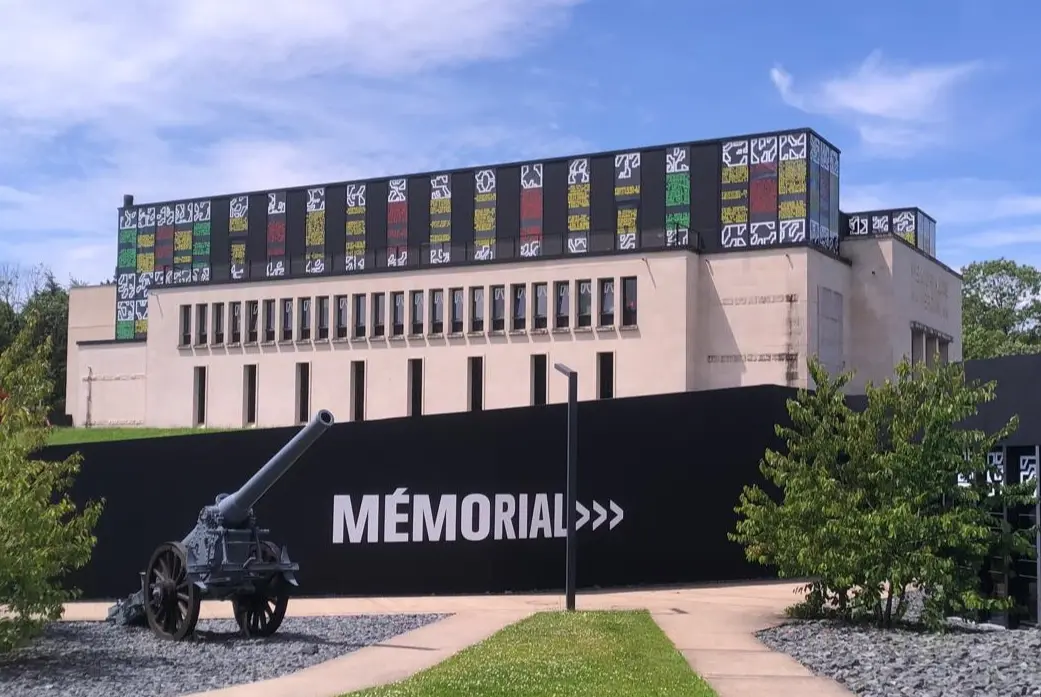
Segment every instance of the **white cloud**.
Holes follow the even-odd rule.
[[[874,51],[853,72],[822,79],[803,91],[796,88],[794,79],[780,64],[771,69],[770,77],[784,102],[804,112],[824,115],[848,122],[856,129],[863,143],[875,152],[885,154],[910,154],[914,151],[943,141],[950,122],[952,99],[955,89],[979,71],[982,65],[975,61],[944,65],[904,66],[884,63],[880,52]]]
[[[544,96],[524,89],[507,90],[455,76],[454,69],[517,56],[568,19],[571,9],[584,0],[301,0],[291,3],[270,0],[182,0],[172,3],[149,0],[0,0],[0,198],[0,256],[27,263],[45,261],[63,277],[71,272],[95,281],[111,275],[115,257],[115,212],[123,193],[134,193],[138,200],[166,199],[404,172],[480,162],[492,152],[520,158],[583,145],[556,130]]]

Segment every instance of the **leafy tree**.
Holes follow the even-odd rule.
[[[1032,266],[1001,258],[996,260],[974,262],[963,269],[963,354],[966,359],[988,358],[1016,354],[1041,352],[1041,270]]]
[[[58,282],[50,271],[45,271],[39,287],[26,303],[25,312],[35,313],[38,319],[34,333],[34,340],[39,343],[49,338],[54,349],[50,354],[48,376],[52,386],[51,392],[47,398],[48,412],[51,418],[60,417],[65,414],[65,391],[66,387],[69,299],[68,291]]]
[[[995,434],[966,428],[963,421],[994,396],[994,385],[967,384],[961,364],[939,365],[933,368],[901,362],[894,378],[866,389],[867,407],[859,412],[850,407],[842,391],[853,373],[830,377],[815,357],[808,364],[816,389],[788,402],[791,426],[777,425],[777,434],[787,441],[787,452],[767,451],[761,464],[762,474],[780,490],[779,502],[758,486],[746,486],[735,509],[741,517],[731,538],[744,546],[748,560],[776,567],[781,577],[811,577],[817,580],[804,587],[805,599],[790,610],[800,616],[837,616],[848,620],[871,618],[881,627],[891,627],[906,611],[904,600],[909,587],[925,592],[924,623],[938,629],[949,614],[968,615],[975,611],[1008,609],[1013,601],[982,597],[979,571],[988,557],[997,554],[1032,554],[1030,531],[1013,531],[1006,525],[996,528],[992,510],[1033,501],[1033,484],[1004,485],[996,479],[997,467],[989,464],[987,454],[1019,424],[1016,416]]]
[[[49,432],[46,419],[47,401],[53,390],[49,365],[52,343],[50,337],[38,342],[40,316],[29,310],[24,318],[25,324],[10,346],[0,354],[0,459],[0,604],[6,611],[0,618],[0,651],[9,650],[23,643],[41,631],[47,622],[60,618],[64,603],[78,595],[77,591],[63,588],[61,576],[88,563],[95,541],[92,531],[101,513],[103,502],[88,502],[80,511],[66,492],[79,470],[81,458],[78,453],[59,463],[32,459],[45,445]]]

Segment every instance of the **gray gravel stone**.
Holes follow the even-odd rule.
[[[234,620],[199,620],[196,639],[177,643],[156,638],[148,629],[121,627],[102,622],[62,622],[52,624],[32,645],[0,657],[0,694],[4,697],[170,697],[278,677],[337,657],[442,619],[446,615],[354,615],[327,617],[287,617],[276,634],[266,639],[243,639]]]
[[[1041,632],[1033,628],[995,631],[991,628],[965,628],[963,622],[944,635],[904,628],[885,630],[864,626],[851,626],[829,621],[794,621],[759,633],[758,638],[769,647],[793,657],[816,674],[835,679],[860,697],[890,697],[901,695],[920,697],[1003,697],[1041,694]],[[917,612],[908,612],[909,619],[915,619]]]

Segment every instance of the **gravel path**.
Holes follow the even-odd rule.
[[[1004,697],[1041,695],[1041,631],[1032,628],[1012,630],[955,629],[944,635],[921,632],[909,629],[883,630],[861,626],[846,626],[827,621],[800,621],[759,632],[758,638],[769,647],[793,657],[816,674],[833,678],[860,697],[892,697],[900,695],[919,697]]]
[[[196,641],[172,642],[159,639],[146,629],[119,627],[103,622],[54,622],[34,644],[0,658],[0,694],[4,697],[172,697],[282,676],[351,652],[439,620],[446,615],[367,615],[330,617],[286,618],[277,633],[268,639],[247,640],[237,635],[237,625],[231,620],[198,621]]]

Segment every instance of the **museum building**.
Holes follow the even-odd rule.
[[[318,408],[330,409],[341,422],[565,402],[567,380],[552,367],[559,362],[579,372],[579,399],[588,400],[764,384],[808,386],[806,357],[816,354],[830,370],[856,370],[851,392],[888,377],[899,360],[961,360],[961,277],[935,258],[936,221],[914,206],[854,213],[839,211],[840,152],[812,130],[803,129],[543,160],[170,202],[139,203],[127,195],[120,210],[114,284],[73,288],[70,296],[67,409],[76,425],[211,426],[286,426],[306,421]]]

